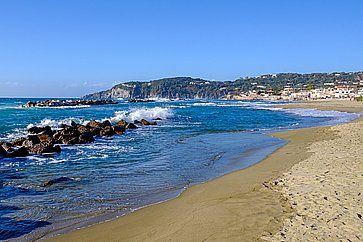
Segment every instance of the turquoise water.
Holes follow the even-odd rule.
[[[62,153],[55,156],[35,156],[13,159],[0,159],[0,239],[32,240],[56,232],[64,232],[71,229],[124,214],[146,205],[166,200],[176,196],[184,189],[193,184],[203,182],[235,170],[245,168],[259,161],[272,152],[283,145],[286,141],[270,137],[266,134],[278,130],[290,129],[343,122],[353,119],[357,115],[330,111],[305,110],[299,109],[285,111],[272,106],[277,103],[206,100],[191,100],[177,101],[161,100],[151,103],[128,103],[122,100],[116,105],[69,108],[20,108],[28,99],[0,99],[0,140],[6,140],[26,135],[27,128],[33,125],[49,125],[56,128],[62,123],[85,123],[90,120],[99,120],[108,119],[115,122],[121,119],[128,120],[162,118],[157,126],[145,127],[127,132],[123,135],[110,138],[97,138],[94,143],[85,145],[62,146]],[[64,176],[74,178],[72,182],[60,184],[47,188],[41,186],[46,181]]]

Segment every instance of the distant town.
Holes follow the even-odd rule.
[[[253,86],[251,90],[237,94],[227,94],[226,97],[228,99],[245,99],[250,100],[257,99],[280,100],[307,100],[330,99],[348,99],[353,100],[362,101],[363,95],[363,79],[359,79],[354,81],[348,80],[342,80],[330,82],[325,82],[322,86],[316,87],[312,84],[297,84],[297,85],[293,82],[287,82],[283,89],[278,91],[274,90],[270,87],[261,85],[257,82],[250,83]],[[335,72],[334,76],[338,78],[341,74]],[[274,78],[276,78],[276,75],[270,75]],[[266,76],[261,76],[261,78],[266,78]]]

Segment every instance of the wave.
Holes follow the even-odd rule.
[[[267,110],[284,112],[289,114],[296,115],[303,117],[325,118],[329,118],[333,119],[328,123],[334,124],[338,123],[347,122],[359,117],[360,115],[356,113],[351,113],[332,110],[322,110],[316,109],[300,108],[296,108],[288,109],[284,108],[276,107],[276,103],[256,103],[250,106],[248,108]]]
[[[149,100],[152,100],[156,102],[168,102],[173,101],[171,99],[167,98],[153,97],[155,98],[149,98]]]
[[[360,115],[356,113],[351,113],[329,110],[308,109],[298,108],[296,109],[284,109],[282,110],[283,112],[301,116],[306,117],[315,117],[320,118],[318,117],[327,118],[332,118],[332,119],[329,123],[333,124],[338,123],[348,122],[353,120],[359,117]]]
[[[219,104],[212,102],[205,102],[207,103],[203,102],[205,103],[193,103],[192,106],[216,106]]]
[[[157,107],[153,107],[155,108],[137,108],[131,109],[128,111],[117,111],[115,112],[115,116],[108,119],[112,122],[117,122],[123,119],[129,122],[133,122],[134,120],[138,120],[143,119],[150,120],[158,118],[165,119],[169,118],[174,115],[173,114],[172,110],[169,108]]]
[[[56,129],[60,127],[60,125],[64,124],[71,125],[72,121],[76,123],[85,125],[86,124],[90,121],[80,118],[71,117],[69,118],[59,120],[49,119],[43,119],[40,123],[34,124],[30,124],[27,126],[27,130],[28,129],[35,126],[39,126],[43,127],[45,126],[49,126]]]

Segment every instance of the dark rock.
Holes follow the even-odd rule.
[[[150,125],[150,124],[147,120],[143,119],[141,119],[140,122],[142,125]]]
[[[115,125],[117,126],[113,126],[113,128],[116,134],[123,134],[125,131],[125,126],[123,126]]]
[[[44,100],[46,101],[28,102],[22,107],[51,107],[68,106],[72,106],[91,105],[103,105],[112,104],[116,104],[118,103],[112,100]]]
[[[51,136],[55,133],[54,132],[50,126],[47,126],[40,128],[40,134],[43,134]]]
[[[72,120],[71,123],[72,128],[73,127],[77,126],[77,123]]]
[[[141,124],[143,123],[137,120],[134,120],[134,124]]]
[[[76,127],[79,133],[81,134],[85,133],[90,132],[90,128],[82,125],[77,125]]]
[[[7,152],[10,152],[14,150],[13,148],[13,144],[9,142],[2,142],[1,145]]]
[[[106,121],[102,122],[102,127],[111,127],[112,125],[110,121],[108,120],[104,120]]]
[[[50,136],[46,134],[41,134],[39,135],[38,136],[38,137],[41,143],[42,142],[52,142],[52,136]]]
[[[17,146],[22,146],[23,142],[27,139],[23,137],[21,138],[16,139],[10,143],[12,143],[12,145]]]
[[[127,123],[126,129],[137,129],[138,127],[133,123],[129,123],[128,125]]]
[[[21,147],[20,148],[7,153],[6,157],[12,158],[19,157],[24,157],[29,155],[29,153],[26,147],[23,146]]]
[[[34,126],[30,128],[29,127],[28,132],[32,134],[36,134],[40,133],[40,128],[36,126]]]
[[[86,133],[82,133],[79,137],[79,143],[90,143],[94,141],[94,139],[93,135],[89,132],[84,132]]]
[[[25,139],[22,145],[26,147],[31,147],[35,145],[40,143],[40,140],[38,136],[36,135],[29,135],[26,140]]]
[[[126,127],[128,123],[124,120],[120,120],[117,124],[117,126],[120,126],[126,128]]]
[[[62,141],[63,145],[64,144],[72,145],[79,144],[79,137],[72,137],[66,136]]]
[[[66,144],[76,144],[79,142],[79,138],[80,134],[76,127],[68,127],[66,128],[58,131],[53,135],[53,139],[55,143]]]
[[[95,121],[91,121],[85,126],[89,127],[98,128],[102,128],[102,123]]]
[[[158,118],[154,118],[153,120],[160,121],[163,119],[159,117]]]
[[[6,156],[7,152],[0,144],[0,157],[2,157]]]
[[[157,125],[157,123],[155,122],[150,122],[144,119],[141,119],[140,121],[142,125]]]
[[[63,129],[67,128],[72,127],[66,124],[61,124],[60,127],[62,129]]]
[[[49,187],[55,184],[70,182],[74,181],[74,179],[66,177],[61,177],[54,179],[44,182],[45,183],[41,186],[45,187]]]
[[[54,131],[52,130],[50,126],[40,127],[35,126],[28,129],[28,131],[29,133],[34,134],[41,134],[39,133],[50,135],[50,136],[53,135]]]
[[[107,126],[101,129],[103,130],[100,131],[100,135],[103,136],[111,136],[115,134],[115,132],[112,126]]]
[[[53,143],[49,142],[44,142],[40,143],[28,148],[28,151],[31,153],[36,154],[53,153],[60,153],[61,151],[61,149],[59,145],[54,146]]]
[[[101,128],[95,127],[91,127],[90,129],[89,127],[89,131],[93,134],[92,135],[96,136],[100,136]]]

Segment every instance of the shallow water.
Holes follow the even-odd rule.
[[[0,139],[4,140],[26,135],[26,129],[34,125],[49,125],[56,128],[62,123],[78,122],[83,124],[92,119],[101,120],[108,119],[115,123],[122,118],[128,120],[162,118],[155,127],[146,127],[127,132],[123,135],[110,138],[98,138],[93,144],[70,146],[62,146],[62,154],[50,157],[34,156],[25,158],[0,160],[0,239],[12,239],[27,240],[37,238],[62,228],[71,228],[129,212],[140,207],[174,197],[186,187],[192,184],[203,182],[235,170],[244,168],[259,161],[286,142],[266,135],[272,131],[344,122],[353,119],[357,115],[338,112],[296,109],[292,110],[283,110],[272,106],[277,103],[204,100],[167,101],[148,103],[129,103],[122,101],[116,105],[69,108],[37,108],[25,109],[18,106],[28,101],[23,99],[0,99]],[[74,181],[46,188],[40,187],[45,181],[63,176],[73,178]]]

